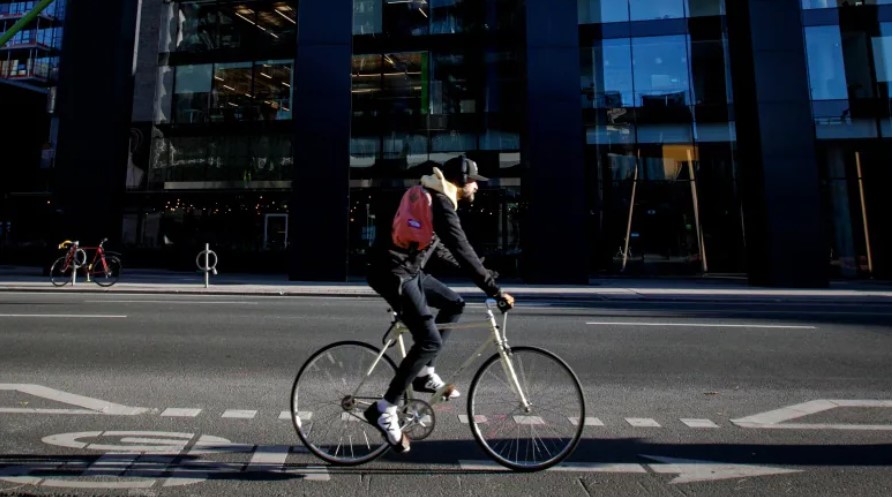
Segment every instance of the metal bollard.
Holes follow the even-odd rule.
[[[79,247],[79,241],[74,241],[73,244],[74,247],[72,261],[72,270],[71,281],[72,287],[76,286],[76,275],[79,268],[82,267],[78,262],[78,255],[81,250]]]
[[[218,257],[216,253],[209,248],[209,244],[205,244],[205,250],[200,252],[197,256],[196,263],[199,269],[204,272],[205,288],[209,288],[209,278],[210,274],[217,275],[216,266],[218,262]],[[210,264],[210,257],[213,256],[213,264]],[[204,260],[202,265],[202,256],[204,256]]]

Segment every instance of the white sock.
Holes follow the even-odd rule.
[[[396,411],[397,405],[393,404],[382,398],[377,403],[377,407],[379,412]]]
[[[429,376],[434,373],[434,367],[430,366],[424,366],[420,371],[418,375],[418,376],[422,377]]]

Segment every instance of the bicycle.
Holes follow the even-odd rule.
[[[59,245],[59,249],[70,247],[65,256],[56,259],[50,269],[50,274],[53,285],[60,287],[72,281],[72,272],[82,270],[88,282],[92,281],[103,287],[109,287],[115,284],[119,278],[122,266],[120,259],[112,253],[105,250],[103,245],[109,239],[105,238],[95,247],[80,247],[78,242],[65,241]],[[86,250],[94,250],[93,258],[87,264],[87,255]]]
[[[496,352],[483,362],[472,379],[468,393],[467,416],[473,437],[486,454],[500,464],[515,471],[537,471],[546,469],[566,459],[576,447],[581,437],[585,419],[585,398],[578,379],[572,370],[561,358],[546,350],[534,347],[509,347],[507,339],[507,311],[503,309],[503,322],[498,326],[492,307],[496,300],[486,299],[486,320],[480,322],[449,326],[453,330],[461,328],[488,328],[491,334],[459,368],[453,376],[457,376],[488,351],[495,348]],[[398,345],[402,358],[407,354],[402,335],[409,331],[396,313],[392,312],[391,323],[382,340],[383,349],[361,341],[336,342],[316,351],[301,367],[293,383],[290,408],[292,421],[301,441],[313,454],[330,463],[340,465],[358,465],[377,459],[390,448],[377,429],[364,419],[363,411],[384,393],[396,371],[396,363],[386,354],[389,348]],[[433,406],[448,399],[444,396],[452,386],[448,380],[445,386],[425,401],[414,397],[411,387],[403,397],[399,412],[404,433],[412,440],[423,440],[432,433],[436,422]]]

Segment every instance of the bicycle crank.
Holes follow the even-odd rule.
[[[435,414],[431,405],[424,401],[419,399],[410,399],[400,410],[400,416],[403,427],[402,430],[410,440],[417,441],[425,439],[433,432],[435,425]]]

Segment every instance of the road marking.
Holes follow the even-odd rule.
[[[258,446],[255,450],[245,470],[254,472],[265,471],[279,471],[283,468],[290,451],[290,446],[276,445],[272,446]]]
[[[642,466],[638,464],[626,463],[590,463],[564,462],[550,468],[546,471],[609,473],[631,473],[646,474],[647,470]],[[459,463],[462,470],[469,471],[484,471],[488,472],[495,471],[512,471],[495,462],[487,460],[460,460]]]
[[[125,415],[129,416],[142,414],[148,412],[148,408],[129,407],[101,400],[64,392],[39,385],[27,384],[0,384],[0,390],[10,390],[87,409],[89,414],[120,415]],[[82,409],[60,409],[48,410],[44,409],[42,413],[75,414],[86,414]],[[34,409],[0,408],[0,412],[15,413],[33,413]]]
[[[647,427],[658,428],[662,426],[653,419],[649,418],[625,418],[626,422],[630,425],[634,427]]]
[[[641,455],[645,458],[663,463],[647,465],[657,474],[677,474],[678,476],[669,482],[673,484],[677,484],[745,478],[760,476],[776,475],[798,473],[803,471],[780,468],[750,465],[735,464],[673,458],[657,456]]]
[[[736,419],[730,420],[733,424],[745,428],[788,429],[854,430],[871,431],[885,431],[892,430],[892,424],[881,425],[857,424],[807,423],[790,423],[786,422],[802,417],[839,408],[892,408],[892,400],[837,400],[819,399]]]
[[[487,419],[486,416],[480,415],[475,415],[474,419],[475,423],[480,424],[487,423]],[[469,419],[467,415],[461,414],[458,417],[460,422],[464,424],[468,424]]]
[[[599,418],[593,417],[585,417],[584,424],[586,426],[604,426],[604,424]],[[569,421],[574,425],[578,425],[579,419],[578,417],[568,417]]]
[[[168,408],[160,415],[163,417],[196,417],[201,413],[202,409],[194,408]]]
[[[696,323],[681,323],[651,322],[630,322],[608,321],[600,321],[596,322],[586,322],[587,325],[631,326],[650,326],[673,327],[690,327],[713,328],[743,328],[766,329],[789,329],[812,330],[818,329],[814,326],[782,325],[735,324],[718,324]]]
[[[233,410],[226,410],[221,417],[224,418],[250,419],[252,419],[256,416],[257,412],[256,410]]]
[[[289,411],[282,411],[277,419],[282,420],[290,420],[291,418],[291,412]]]
[[[67,319],[74,318],[97,319],[123,319],[127,318],[127,315],[104,315],[74,314],[0,314],[0,318],[62,318]]]
[[[84,300],[83,303],[140,303],[163,304],[175,304],[192,305],[196,304],[211,305],[245,304],[248,305],[256,305],[259,303],[255,301],[201,301],[193,300],[189,301],[177,300]]]
[[[517,415],[512,417],[517,425],[546,425],[546,423],[541,417],[537,416],[527,416]]]
[[[63,462],[51,461],[33,461],[33,457],[25,458],[28,463],[0,466],[0,480],[21,484],[52,488],[98,489],[142,489],[154,487],[172,487],[200,483],[210,478],[251,481],[258,477],[257,472],[298,477],[311,481],[329,481],[330,477],[325,467],[315,466],[284,467],[289,453],[307,452],[301,447],[277,446],[258,446],[247,444],[235,444],[222,438],[202,434],[189,451],[183,452],[197,435],[189,433],[107,431],[98,432],[65,433],[44,437],[43,442],[53,445],[78,449],[98,450],[105,453],[89,464],[80,458]],[[249,463],[221,462],[199,458],[196,456],[214,454],[245,454],[251,452]],[[108,437],[121,444],[89,443],[99,437]]]
[[[707,419],[683,418],[679,418],[681,422],[689,427],[694,428],[719,428],[719,426],[712,421]]]

